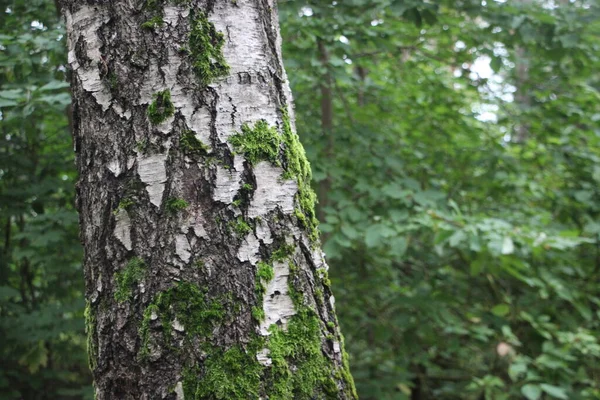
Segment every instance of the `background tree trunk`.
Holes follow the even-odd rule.
[[[273,0],[206,1],[162,0],[100,2],[65,0],[62,5],[67,22],[70,63],[72,74],[74,140],[79,173],[78,196],[88,304],[86,311],[90,360],[98,399],[249,399],[356,398],[333,305],[324,257],[319,247],[309,166],[295,132],[291,97],[281,59],[278,20]]]

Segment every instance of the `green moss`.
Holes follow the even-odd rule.
[[[143,260],[138,257],[134,257],[128,262],[123,270],[115,273],[116,289],[114,295],[115,300],[120,303],[130,300],[133,294],[132,292],[134,287],[142,280],[145,274],[146,266]]]
[[[269,282],[274,278],[274,271],[273,266],[267,263],[260,261],[257,265],[257,272],[256,277],[259,278],[268,283]]]
[[[241,346],[234,346],[224,351],[220,349],[212,349],[209,354],[202,368],[188,368],[183,376],[184,399],[256,399],[260,397],[262,366],[256,361],[256,354],[260,347],[261,339],[256,339],[245,348]]]
[[[110,72],[104,79],[105,82],[111,91],[116,91],[119,87],[118,77],[112,72]]]
[[[248,192],[252,192],[254,189],[254,188],[251,184],[245,183],[244,183],[241,188],[242,191]]]
[[[142,322],[139,331],[139,335],[141,339],[141,348],[139,354],[138,354],[140,359],[146,359],[149,355],[150,325],[152,318],[153,313],[158,316],[159,312],[158,305],[152,304],[146,308],[144,312]]]
[[[208,20],[204,12],[193,12],[193,9],[190,13],[191,23],[191,31],[189,35],[189,51],[193,70],[199,81],[202,86],[206,86],[216,78],[229,75],[229,68],[222,54],[222,48],[225,42],[224,35],[216,30],[215,26]]]
[[[279,165],[278,159],[281,141],[280,135],[275,127],[270,127],[265,120],[260,120],[252,127],[248,124],[243,124],[241,128],[242,132],[233,135],[228,139],[234,147],[236,151],[243,153],[246,158],[251,164],[255,164],[260,161],[264,160],[272,162],[274,164]]]
[[[322,289],[318,288],[316,289],[315,290],[315,299],[317,303],[320,307],[322,307],[324,303],[324,297]]]
[[[137,142],[136,141],[135,147],[137,151],[143,154],[146,154],[150,146],[149,142],[146,140],[142,140]]]
[[[290,244],[285,243],[282,245],[276,250],[272,253],[271,258],[274,261],[282,261],[289,258],[293,254],[295,250],[295,246]]]
[[[241,203],[242,205],[242,201],[241,199],[237,199],[233,201],[232,204],[235,207],[240,207]]]
[[[85,324],[85,329],[87,336],[87,352],[89,367],[92,372],[97,366],[97,360],[98,352],[96,338],[95,339],[96,331],[96,317],[95,313],[92,309],[90,302],[86,300],[86,304],[84,312]]]
[[[255,319],[258,321],[263,321],[265,318],[265,313],[263,308],[258,306],[254,306],[256,307],[252,307],[252,309],[251,313],[254,319]]]
[[[123,197],[125,198],[122,198],[117,207],[113,212],[114,215],[118,214],[120,210],[127,210],[131,208],[135,203],[132,198],[127,197]]]
[[[241,236],[244,236],[252,231],[251,227],[242,217],[238,217],[235,221],[230,221],[228,225],[234,232]]]
[[[204,155],[208,154],[211,150],[209,146],[204,144],[199,140],[198,140],[193,131],[189,130],[185,130],[182,134],[180,138],[180,146],[183,152],[190,155]]]
[[[225,313],[223,302],[215,299],[208,301],[207,292],[196,285],[188,282],[180,282],[177,286],[160,293],[152,304],[147,307],[139,331],[141,346],[139,354],[142,359],[149,354],[148,346],[150,338],[150,325],[152,312],[161,319],[163,336],[169,346],[171,336],[171,323],[175,318],[184,326],[186,338],[189,342],[194,339],[207,340],[217,324],[223,320]]]
[[[170,198],[166,201],[165,206],[165,208],[168,213],[174,214],[181,210],[187,209],[186,208],[190,205],[184,199],[178,198]]]
[[[317,272],[323,285],[329,288],[331,287],[331,282],[328,275],[328,271],[324,268],[321,268],[317,269]]]
[[[170,117],[174,114],[175,108],[171,100],[170,92],[168,89],[159,92],[154,95],[154,100],[148,107],[147,114],[150,121],[153,125],[157,125]]]
[[[286,331],[275,325],[271,325],[268,347],[270,351],[269,356],[272,360],[272,364],[269,378],[271,382],[269,394],[269,399],[313,399],[318,392],[326,394],[328,398],[337,394],[337,386],[332,378],[333,366],[331,362],[322,352],[320,320],[316,314],[307,308],[302,308],[290,319]]]
[[[310,166],[305,154],[304,148],[300,142],[297,134],[292,131],[291,124],[287,110],[282,110],[283,116],[283,141],[285,145],[285,168],[284,179],[295,179],[298,184],[297,202],[300,208],[295,210],[295,214],[300,222],[307,228],[311,240],[316,241],[319,235],[317,227],[318,223],[315,212],[316,196],[310,185],[312,177]]]
[[[164,23],[162,16],[158,15],[153,17],[149,20],[141,24],[140,27],[143,29],[153,30],[158,28],[162,26]]]
[[[345,343],[343,335],[340,334],[342,354],[342,369],[341,373],[342,375],[342,379],[344,382],[347,396],[353,399],[358,399],[358,395],[356,390],[354,381],[350,371],[349,362],[349,358],[348,354],[345,349]]]
[[[247,160],[252,164],[265,160],[277,165],[281,165],[279,158],[281,144],[283,144],[284,152],[284,179],[294,179],[298,185],[298,192],[296,196],[297,207],[294,212],[299,222],[307,229],[310,239],[314,242],[318,240],[319,233],[317,228],[318,224],[315,212],[316,196],[311,187],[312,176],[310,166],[297,134],[293,133],[287,110],[282,110],[283,127],[281,136],[275,127],[270,127],[265,120],[260,120],[252,127],[248,124],[242,124],[242,132],[235,134],[228,139],[237,152],[243,153]]]

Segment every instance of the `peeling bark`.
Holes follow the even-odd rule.
[[[97,399],[268,399],[356,398],[334,310],[325,261],[315,234],[309,169],[295,133],[291,96],[281,58],[276,7],[272,0],[202,1],[101,1],[63,0],[62,7],[67,23],[73,98],[75,147],[80,178],[77,188],[86,281],[88,343]],[[230,138],[260,121],[273,133],[274,157],[257,160],[230,144]]]

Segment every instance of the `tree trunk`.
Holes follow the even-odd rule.
[[[281,58],[277,13],[274,0],[191,1],[187,0],[103,1],[64,0],[61,5],[67,21],[70,66],[72,75],[74,141],[80,178],[77,188],[86,281],[88,345],[97,399],[347,399],[356,397],[334,309],[325,260],[319,246],[309,165],[295,132],[291,96]]]

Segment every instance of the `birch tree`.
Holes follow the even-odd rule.
[[[325,259],[319,244],[310,168],[295,130],[291,96],[281,57],[277,12],[274,0],[160,0],[100,1],[65,0],[61,3],[67,26],[73,102],[73,135],[79,173],[77,200],[85,258],[88,346],[97,399],[348,399],[356,397],[335,313]]]

